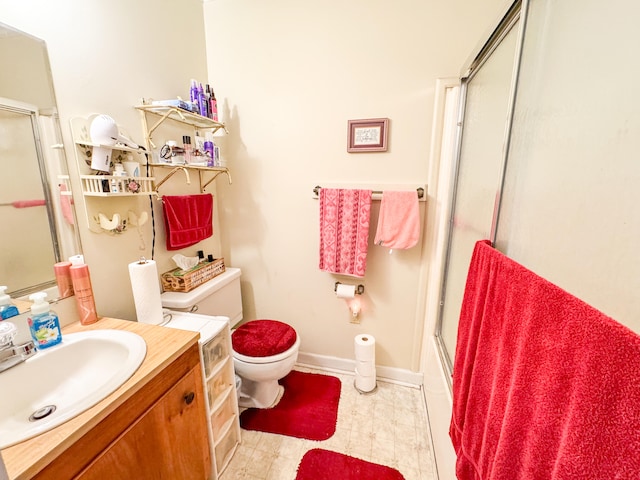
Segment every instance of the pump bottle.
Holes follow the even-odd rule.
[[[71,266],[69,270],[73,284],[73,287],[77,304],[78,313],[80,317],[80,323],[83,325],[90,325],[98,321],[88,264],[78,263]]]
[[[31,336],[39,349],[43,349],[51,347],[58,344],[62,341],[62,335],[58,317],[54,312],[50,311],[49,304],[45,299],[47,296],[46,292],[36,292],[28,297],[33,302],[28,320]]]
[[[11,303],[10,297],[5,292],[8,287],[6,286],[0,286],[0,320],[4,320],[10,318],[19,314],[17,307]]]

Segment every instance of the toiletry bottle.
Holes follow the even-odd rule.
[[[218,120],[218,111],[217,102],[213,88],[211,88],[210,99],[210,103],[211,119],[217,122]]]
[[[98,320],[90,276],[88,265],[84,264],[75,264],[70,267],[70,272],[73,284],[79,317],[81,325],[89,325],[94,323]]]
[[[214,146],[213,142],[209,141],[205,141],[204,144],[204,149],[207,161],[207,166],[209,167],[213,167],[215,166],[214,157]]]
[[[221,158],[220,149],[218,145],[214,145],[214,162],[216,167],[222,167],[226,166],[223,162]]]
[[[45,292],[37,292],[28,297],[33,302],[28,320],[31,336],[39,349],[44,349],[59,344],[62,340],[62,335],[58,318],[56,314],[50,310],[48,302],[45,299],[47,295]]]
[[[17,307],[11,303],[10,297],[5,292],[8,286],[0,286],[0,320],[4,320],[10,318],[19,314]]]
[[[183,138],[184,159],[186,164],[192,163],[192,152],[191,137],[187,135],[186,134]]]
[[[64,262],[59,262],[54,265],[54,272],[58,288],[60,298],[66,298],[73,295],[73,286],[70,274],[69,268],[71,267],[72,263],[68,261]]]
[[[213,119],[214,119],[214,108],[215,96],[209,84],[207,84],[206,87],[206,94],[207,104],[208,118]]]
[[[211,96],[210,91],[209,85],[205,85],[204,94],[204,100],[206,115],[204,115],[208,118],[211,118],[210,101]]]
[[[114,169],[113,176],[123,177],[127,175],[127,173],[124,168],[124,166],[122,163],[119,163],[115,164]]]
[[[190,101],[193,103],[197,103],[198,93],[197,81],[195,79],[191,79],[190,88]]]
[[[207,112],[206,99],[204,91],[202,84],[199,84],[198,89],[198,100],[199,112],[201,116],[207,116]]]

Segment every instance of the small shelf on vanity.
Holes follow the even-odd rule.
[[[97,147],[106,148],[119,151],[135,153],[142,153],[140,148],[135,149],[121,144],[111,145],[98,144],[80,140],[80,141],[76,140],[74,143],[79,146],[92,149]]]
[[[82,186],[83,196],[109,197],[120,196],[152,195],[155,193],[153,187],[154,177],[132,177],[122,176],[100,175],[80,175]],[[127,185],[133,180],[138,186],[138,191],[129,191]],[[117,182],[117,192],[110,191],[113,181]],[[107,188],[109,191],[105,191],[104,182],[107,181]]]

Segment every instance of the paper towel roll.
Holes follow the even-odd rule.
[[[355,297],[356,287],[355,285],[343,284],[341,283],[337,285],[336,292],[338,298],[345,298],[350,299]]]
[[[128,267],[138,322],[157,325],[163,322],[163,317],[161,296],[158,273],[155,261],[150,260],[141,261],[130,263]]]
[[[375,361],[375,338],[371,335],[366,334],[362,334],[355,337],[355,356],[356,360],[361,361]]]

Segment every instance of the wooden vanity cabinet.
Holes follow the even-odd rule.
[[[200,371],[197,366],[176,384],[76,478],[78,480],[97,480],[135,478],[140,479],[208,479],[210,466],[207,431],[203,418],[204,409],[202,384]]]
[[[157,375],[123,404],[81,438],[51,464],[34,477],[39,480],[61,480],[66,479],[89,480],[126,479],[173,480],[204,480],[210,478],[211,464],[204,393],[198,347],[196,343]]]

